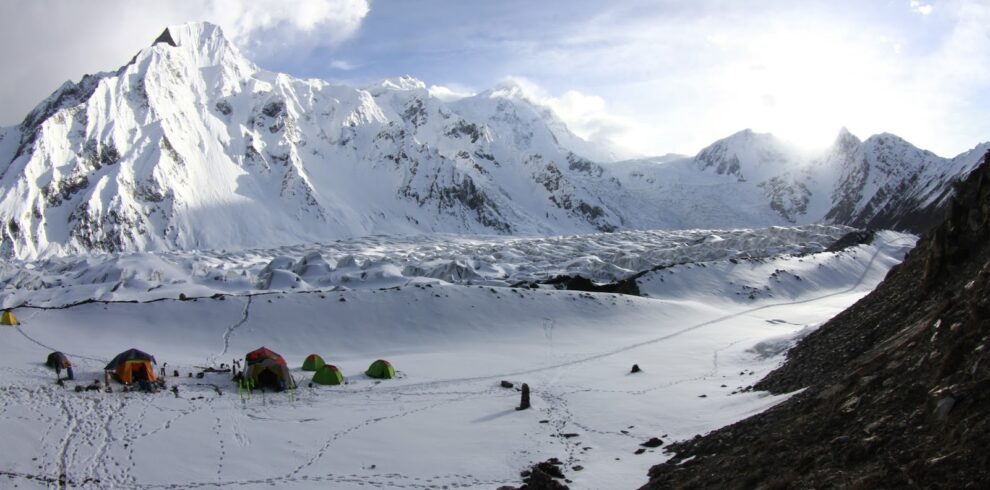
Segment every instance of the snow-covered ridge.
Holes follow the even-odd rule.
[[[6,129],[0,142],[2,253],[8,256],[32,257],[89,251],[174,250],[276,246],[385,232],[466,232],[539,234],[612,230],[624,220],[599,197],[598,187],[619,188],[616,181],[599,182],[604,169],[564,145],[572,144],[594,158],[593,148],[571,134],[549,111],[510,91],[484,93],[446,103],[430,95],[422,82],[406,76],[366,88],[352,88],[260,70],[223,37],[219,28],[205,23],[169,27],[158,40],[117,71],[85,77],[79,84],[68,83],[34,109],[19,127]]]
[[[856,227],[890,228],[920,232],[940,219],[955,181],[971,172],[990,148],[990,143],[983,143],[951,159],[942,158],[891,134],[874,135],[862,141],[843,128],[830,148],[819,154],[803,152],[771,135],[745,130],[713,143],[692,157],[634,160],[607,166],[624,185],[629,203],[638,203],[651,214],[666,217],[665,227],[690,227],[692,222],[702,222],[713,227],[735,226],[739,223],[799,223],[820,222],[845,224]]]
[[[422,81],[404,75],[362,89],[264,71],[242,56],[215,25],[195,23],[170,27],[118,70],[85,76],[77,83],[67,82],[28,114],[20,126],[0,129],[0,254],[6,257],[33,258],[91,252],[165,251],[268,248],[377,234],[463,233],[467,234],[552,235],[640,229],[731,228],[828,222],[866,226],[900,226],[904,215],[944,204],[953,180],[969,171],[988,146],[984,145],[949,161],[886,134],[860,141],[845,132],[825,155],[803,156],[772,136],[743,131],[711,145],[693,157],[613,162],[609,152],[575,136],[550,109],[537,104],[511,83],[455,100],[437,98]]]

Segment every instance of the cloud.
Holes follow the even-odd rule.
[[[279,0],[212,0],[206,4],[209,12],[206,16],[224,25],[237,37],[249,36],[258,31],[287,26],[303,32],[313,32],[319,26],[327,26],[331,28],[331,43],[349,37],[367,14],[369,9],[368,3],[363,0],[296,0],[292,2],[286,2]]]
[[[330,67],[334,69],[344,71],[348,71],[352,70],[356,68],[356,66],[349,62],[345,60],[332,60],[329,64]]]
[[[5,71],[0,80],[0,124],[18,123],[28,110],[65,80],[119,66],[157,35],[164,25],[197,19],[217,21],[257,65],[299,76],[338,77],[346,71],[346,82],[358,85],[407,72],[435,84],[430,91],[449,100],[486,88],[509,73],[523,76],[512,86],[557,112],[572,131],[591,140],[612,142],[638,153],[694,152],[716,139],[748,127],[815,145],[829,143],[841,126],[861,135],[889,131],[946,156],[969,148],[990,136],[990,121],[978,108],[990,107],[990,4],[985,0],[903,0],[884,2],[833,0],[732,2],[724,0],[629,0],[622,2],[575,0],[565,10],[549,2],[375,2],[370,13],[368,0],[281,2],[273,0],[209,0],[205,2],[141,2],[124,0],[8,0],[0,3],[0,45]]]
[[[449,86],[431,85],[428,90],[428,94],[445,102],[455,101],[466,97],[474,95],[474,93],[468,89],[457,86]]]
[[[4,75],[0,80],[0,125],[16,124],[38,103],[66,80],[78,80],[83,74],[112,70],[124,64],[140,49],[146,46],[168,25],[197,21],[209,21],[219,24],[226,34],[253,61],[264,67],[292,59],[302,60],[321,47],[334,48],[355,35],[369,11],[369,0],[208,0],[192,2],[109,0],[7,0],[0,3],[0,55],[4,61]]]
[[[514,38],[511,45],[527,47],[508,67],[555,93],[556,109],[578,134],[605,136],[627,147],[650,153],[692,153],[715,140],[747,127],[772,133],[810,148],[829,144],[843,125],[858,135],[894,132],[923,147],[951,157],[990,136],[990,120],[973,108],[990,106],[990,39],[985,30],[990,21],[990,4],[982,0],[946,0],[930,11],[922,1],[916,7],[929,13],[919,16],[902,7],[908,2],[858,9],[839,15],[831,2],[774,2],[738,3],[699,0],[683,11],[672,5],[639,5],[631,12],[611,8],[560,30],[554,38]],[[564,97],[571,89],[584,96],[578,104],[576,97]]]
[[[910,7],[911,11],[926,16],[931,14],[933,10],[933,5],[922,2],[918,0],[910,0]]]
[[[509,76],[500,81],[496,86],[496,91],[502,91],[515,96],[524,98],[530,102],[550,108],[560,120],[564,122],[570,131],[587,141],[601,145],[609,151],[623,158],[630,158],[650,154],[656,149],[649,145],[643,145],[644,136],[657,130],[647,122],[634,120],[611,113],[604,98],[571,89],[557,95],[550,94],[546,89],[523,77]]]
[[[211,0],[206,3],[206,8],[199,7],[194,11],[188,11],[186,15],[196,15],[197,10],[202,19],[214,22],[222,26],[226,34],[250,56],[263,63],[267,57],[294,55],[308,56],[308,50],[317,45],[336,45],[353,36],[369,11],[368,0],[296,0],[289,2],[282,0]]]

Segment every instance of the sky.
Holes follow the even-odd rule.
[[[631,155],[692,154],[714,141],[745,128],[772,133],[810,149],[830,144],[843,126],[862,138],[887,131],[944,156],[954,156],[990,138],[990,0],[751,0],[499,1],[419,0],[414,2],[377,0],[210,0],[194,1],[94,0],[4,0],[0,5],[0,125],[13,125],[65,80],[78,80],[83,74],[116,69],[170,24],[202,20],[218,23],[249,58],[265,69],[359,86],[407,73],[449,96],[476,93],[508,81],[522,86],[532,99],[552,107],[571,130],[584,138],[620,147]]]

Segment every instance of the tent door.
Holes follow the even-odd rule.
[[[149,381],[149,374],[147,371],[147,366],[144,364],[136,364],[131,367],[132,381],[134,382],[145,381]]]
[[[279,379],[276,373],[269,369],[265,369],[258,373],[257,377],[258,387],[276,390],[280,389],[280,384]]]

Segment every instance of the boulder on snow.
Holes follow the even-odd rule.
[[[529,469],[520,473],[523,478],[523,485],[519,487],[506,486],[500,487],[500,490],[568,490],[569,487],[558,480],[566,478],[560,468],[562,464],[557,458],[552,458],[548,460],[534,465]]]
[[[663,441],[656,437],[654,437],[645,442],[639,445],[649,448],[654,448],[659,447],[663,445]]]

